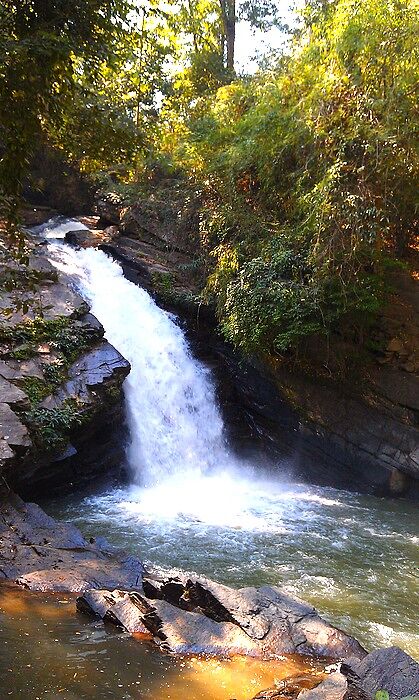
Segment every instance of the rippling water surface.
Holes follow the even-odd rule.
[[[363,496],[338,490],[246,478],[229,474],[218,474],[213,477],[179,476],[159,487],[150,488],[130,487],[113,489],[85,498],[75,496],[46,505],[52,515],[71,520],[87,534],[97,533],[141,556],[151,568],[175,569],[202,574],[232,586],[279,584],[313,604],[333,622],[355,636],[368,648],[396,644],[418,658],[418,543],[418,510],[414,503]]]

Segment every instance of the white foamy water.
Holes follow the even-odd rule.
[[[227,472],[237,467],[225,444],[223,422],[215,398],[214,388],[207,368],[193,357],[183,332],[175,317],[159,308],[149,294],[124,278],[121,267],[103,252],[92,248],[76,251],[66,246],[51,245],[50,250],[53,262],[60,269],[73,276],[80,291],[90,304],[92,312],[106,328],[106,337],[131,364],[131,371],[124,384],[130,439],[127,456],[135,482],[145,486],[160,486],[159,495],[170,509],[170,492],[161,485],[168,480],[181,492],[180,476],[183,483],[196,484],[200,477]],[[209,500],[199,499],[204,509]],[[205,483],[211,490],[211,481]]]
[[[68,219],[64,217],[57,217],[52,219],[51,219],[45,223],[35,227],[31,228],[31,232],[38,235],[41,235],[48,240],[61,240],[65,238],[66,233],[73,231],[87,230],[87,227],[79,221],[75,219]]]

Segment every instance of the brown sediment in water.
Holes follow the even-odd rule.
[[[249,700],[263,690],[275,687],[283,680],[293,677],[303,687],[318,685],[324,674],[324,661],[294,655],[268,661],[238,656],[228,659],[196,657],[175,657],[162,654],[144,638],[136,639],[102,623],[89,621],[75,612],[75,595],[34,593],[15,586],[2,584],[0,588],[0,642],[2,646],[0,661],[0,685],[5,696],[17,700],[22,697],[59,697],[65,700],[110,697],[124,697],[141,700]]]
[[[295,656],[290,656],[278,660],[262,661],[247,657],[235,657],[229,660],[205,659],[200,658],[190,659],[182,675],[177,679],[170,691],[170,695],[164,696],[156,696],[156,700],[162,700],[168,696],[172,700],[179,700],[201,698],[208,700],[228,700],[232,697],[236,700],[250,700],[262,690],[279,686],[281,681],[292,678],[302,682],[299,690],[317,685],[325,676],[324,665],[317,661]],[[185,695],[185,687],[190,689],[191,695]]]
[[[68,617],[69,613],[67,606],[71,604],[75,605],[76,594],[68,593],[62,593],[58,594],[50,593],[46,594],[33,592],[26,590],[12,583],[8,582],[0,584],[0,611],[8,615],[29,615],[38,616],[51,619],[63,619]]]

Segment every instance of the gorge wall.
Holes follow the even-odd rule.
[[[125,209],[111,196],[98,203],[99,216],[80,219],[90,228],[66,234],[69,243],[81,246],[98,246],[120,261],[128,278],[149,290],[163,307],[178,313],[195,353],[212,368],[232,445],[241,456],[253,458],[299,480],[380,494],[417,496],[419,467],[419,361],[416,353],[419,345],[417,285],[406,272],[397,276],[398,287],[374,332],[380,340],[380,350],[357,355],[357,346],[335,337],[332,349],[317,337],[301,363],[284,358],[242,358],[219,336],[214,311],[198,297],[204,278],[197,241],[199,202],[171,185]],[[124,459],[122,446],[124,430],[120,388],[130,366],[103,338],[103,329],[90,313],[82,299],[72,290],[67,279],[51,267],[39,242],[32,241],[29,270],[36,279],[36,298],[40,300],[45,321],[29,338],[22,334],[23,322],[36,316],[34,309],[21,308],[1,318],[2,439],[1,475],[20,492],[82,482],[98,475],[118,470]],[[33,290],[24,288],[28,277],[2,255],[3,308],[13,308],[10,275],[20,279],[19,297],[33,295]],[[48,212],[27,210],[28,224],[48,217]],[[50,430],[63,433],[58,445],[48,444]]]

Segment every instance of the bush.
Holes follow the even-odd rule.
[[[74,400],[67,400],[63,405],[58,408],[51,409],[42,407],[34,409],[29,413],[25,417],[42,448],[51,451],[64,447],[68,439],[70,432],[73,428],[82,424],[85,418],[82,412]]]
[[[413,0],[402,0],[395,5],[391,0],[338,0],[322,8],[318,4],[306,3],[304,28],[295,40],[291,54],[274,68],[247,81],[236,82],[191,104],[190,115],[174,131],[171,154],[200,184],[206,194],[206,206],[202,214],[201,235],[209,266],[207,294],[214,297],[225,336],[246,350],[283,352],[313,333],[328,333],[350,322],[361,327],[369,322],[385,299],[386,261],[407,251],[417,229],[417,196],[415,190],[419,172],[415,110],[415,77],[419,63],[416,36],[418,13]]]

